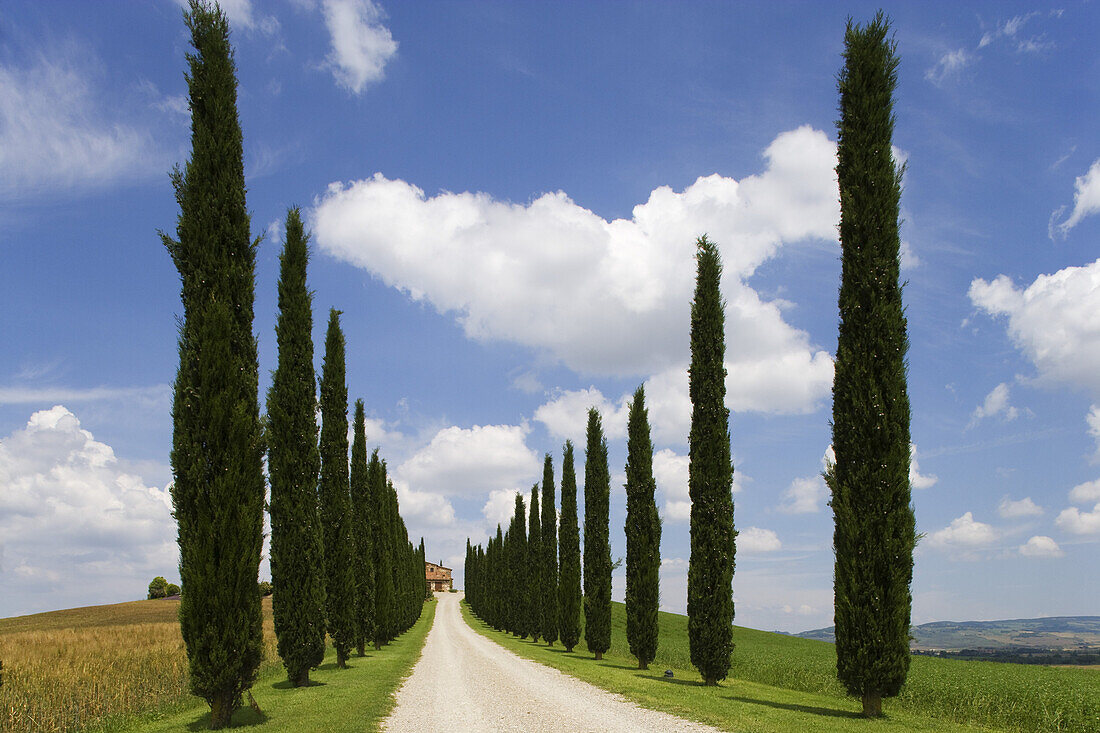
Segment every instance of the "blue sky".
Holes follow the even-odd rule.
[[[466,536],[478,542],[511,512],[513,490],[530,490],[549,451],[560,479],[562,443],[573,439],[582,476],[584,413],[594,403],[604,412],[613,474],[612,550],[624,555],[625,402],[639,383],[647,384],[663,534],[662,606],[683,612],[688,551],[686,362],[694,239],[705,232],[721,245],[739,553],[734,583],[738,624],[794,632],[832,623],[832,519],[820,474],[828,445],[839,267],[835,165],[836,88],[846,17],[869,21],[877,3],[401,3],[364,0],[237,0],[225,4],[233,28],[253,232],[267,232],[257,263],[256,321],[263,395],[273,368],[277,261],[286,209],[299,204],[312,231],[315,341],[320,346],[328,307],[344,311],[349,395],[367,403],[369,441],[387,458],[411,533],[424,536],[430,558],[460,569]],[[1094,123],[1100,113],[1100,14],[1092,3],[887,3],[900,53],[895,154],[907,162],[902,208],[914,452],[913,499],[920,533],[913,587],[915,622],[1100,613],[1100,143]],[[118,3],[12,2],[0,10],[0,573],[0,616],[136,598],[155,574],[176,579],[175,529],[169,511],[170,387],[177,365],[178,276],[156,233],[175,229],[176,208],[167,172],[190,152],[184,64],[188,40],[175,0]]]

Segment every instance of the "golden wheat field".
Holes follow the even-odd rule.
[[[189,699],[186,656],[177,620],[178,601],[161,599],[65,610],[0,620],[0,660],[3,664],[3,681],[0,690],[0,730],[50,733],[94,728],[109,718],[180,705]],[[260,674],[278,664],[269,597],[264,599],[265,662]]]

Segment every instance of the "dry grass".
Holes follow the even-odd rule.
[[[0,688],[0,731],[82,731],[113,717],[186,705],[194,700],[189,694],[186,656],[177,620],[178,601],[153,600],[67,610],[0,620],[0,658],[3,662],[3,684]],[[270,598],[264,598],[265,669],[279,666],[272,624]]]

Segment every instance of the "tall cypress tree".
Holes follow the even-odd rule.
[[[508,573],[506,565],[505,544],[504,537],[500,524],[498,523],[495,537],[492,541],[494,550],[489,570],[489,582],[491,602],[492,626],[498,630],[507,630],[505,618],[506,612],[505,585],[508,581]]]
[[[727,676],[732,652],[732,623],[734,616],[732,589],[735,559],[734,507],[731,494],[733,473],[728,422],[728,410],[725,406],[724,327],[724,306],[720,292],[721,264],[717,246],[703,235],[697,242],[697,281],[691,313],[691,363],[689,371],[689,389],[692,406],[692,422],[689,436],[690,551],[688,579],[688,621],[690,656],[706,685],[714,685]]]
[[[658,642],[659,574],[661,525],[654,497],[655,485],[652,469],[652,446],[643,386],[638,386],[630,406],[628,424],[628,455],[626,467],[626,518],[625,531],[627,543],[626,566],[626,620],[628,644],[632,654],[637,658],[640,669],[648,669],[648,663],[654,660]]]
[[[892,99],[897,80],[896,43],[889,37],[889,22],[880,12],[868,26],[847,25],[843,69],[839,75],[838,172],[841,207],[842,278],[839,296],[840,323],[833,392],[833,445],[837,460],[830,481],[835,522],[835,620],[838,677],[850,695],[861,697],[865,716],[881,716],[881,698],[897,695],[906,678],[910,659],[908,642],[915,529],[909,478],[910,448],[910,410],[906,380],[907,334],[899,272],[899,206],[903,168],[896,166],[890,149],[894,122]]]
[[[374,645],[376,650],[389,640],[388,633],[393,624],[394,604],[394,589],[390,549],[389,548],[390,538],[386,521],[386,465],[379,457],[379,451],[375,449],[368,465],[368,479],[370,502],[370,517],[373,565],[375,580],[375,604]]]
[[[571,441],[566,440],[563,450],[561,493],[561,523],[559,536],[560,554],[559,607],[559,630],[562,643],[566,650],[571,652],[580,639],[581,585],[581,562],[576,480],[574,464],[574,450]]]
[[[311,296],[307,288],[308,236],[304,234],[298,208],[292,208],[287,215],[278,289],[279,315],[277,328],[278,362],[267,398],[267,433],[271,531],[270,561],[272,581],[280,591],[271,598],[279,653],[291,682],[295,687],[309,684],[309,671],[323,661],[325,637],[324,610],[325,598],[322,545],[316,491],[320,461],[317,442],[315,377],[313,359]]]
[[[375,581],[372,549],[370,512],[372,504],[370,495],[369,466],[366,454],[365,412],[362,399],[355,401],[353,425],[353,442],[351,450],[350,491],[352,514],[352,536],[354,556],[354,578],[356,594],[355,643],[359,656],[364,656],[367,642],[374,640],[374,613]]]
[[[525,578],[527,574],[528,562],[526,527],[527,516],[524,505],[522,494],[517,491],[515,499],[515,508],[509,535],[505,542],[509,544],[509,584],[506,589],[509,599],[509,611],[512,633],[525,639],[528,634],[527,622],[529,617]]]
[[[347,424],[347,392],[345,380],[345,343],[339,320],[340,311],[331,308],[327,332],[320,392],[320,402],[322,421],[320,436],[321,465],[319,487],[319,495],[326,577],[326,608],[329,634],[337,652],[337,667],[344,668],[355,639],[355,603],[356,599],[351,529],[352,523],[349,487]]]
[[[542,634],[545,641],[551,646],[558,637],[558,575],[557,522],[554,477],[552,461],[550,455],[546,453],[544,463],[541,513],[542,573]]]
[[[227,726],[245,691],[253,685],[262,655],[262,615],[256,587],[262,544],[264,500],[263,439],[259,416],[257,346],[252,332],[256,240],[251,240],[242,159],[242,135],[236,110],[236,70],[226,17],[218,8],[193,0],[184,16],[195,52],[187,55],[192,154],[183,172],[177,167],[170,176],[180,208],[175,239],[160,234],[180,274],[183,317],[179,332],[179,366],[174,387],[171,462],[174,478],[171,494],[178,527],[182,596],[179,619],[188,657],[191,691],[211,705],[211,728]]]
[[[541,532],[541,518],[539,508],[539,487],[536,483],[532,489],[529,507],[528,542],[528,572],[526,577],[527,591],[527,626],[533,641],[537,643],[541,634],[543,577],[543,558]]]
[[[607,444],[603,435],[600,415],[596,408],[590,408],[588,414],[584,493],[585,497],[584,542],[584,587],[585,639],[588,648],[599,661],[610,647],[611,627],[611,562],[609,538],[609,514],[610,478],[607,457]]]

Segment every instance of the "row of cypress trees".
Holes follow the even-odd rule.
[[[551,645],[559,639],[568,652],[580,641],[580,613],[583,605],[585,643],[598,660],[611,646],[611,557],[609,539],[610,476],[607,461],[607,446],[598,409],[589,410],[586,435],[583,593],[573,445],[567,440],[563,450],[560,532],[557,526],[553,467],[550,455],[545,455],[540,507],[539,484],[534,485],[526,508],[521,494],[516,493],[514,514],[506,532],[499,527],[484,549],[467,541],[465,562],[466,598],[473,611],[495,628]],[[651,444],[643,387],[638,387],[630,408],[627,474],[627,634],[631,650],[644,670],[653,659],[657,649],[660,551],[660,521],[655,502]]]
[[[179,618],[188,658],[191,691],[211,705],[211,728],[225,727],[255,679],[262,656],[262,612],[256,586],[262,549],[265,490],[263,460],[266,449],[270,484],[272,603],[279,653],[294,686],[308,684],[309,671],[323,661],[326,631],[332,637],[341,667],[355,645],[362,654],[368,640],[379,646],[416,622],[424,600],[423,547],[413,549],[398,510],[397,497],[376,450],[368,464],[362,401],[356,402],[355,435],[349,475],[344,340],[337,311],[331,310],[320,386],[322,422],[318,444],[316,383],[313,366],[312,305],[306,282],[308,243],[297,208],[288,211],[279,278],[278,363],[267,398],[266,428],[259,409],[257,344],[252,332],[257,239],[251,239],[242,158],[243,144],[236,103],[236,70],[226,17],[216,5],[192,0],[184,16],[195,52],[187,55],[192,158],[171,176],[180,210],[174,237],[160,235],[180,275],[183,312],[179,328],[179,364],[173,396],[172,497],[178,532],[182,593]]]

